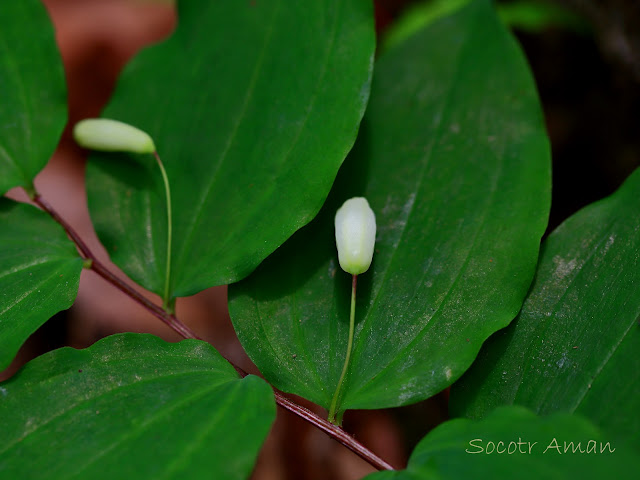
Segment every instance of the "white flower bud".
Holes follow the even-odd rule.
[[[122,151],[141,154],[152,153],[155,151],[155,146],[151,137],[145,132],[128,124],[119,121],[107,119],[86,119],[79,122],[74,126],[73,133],[74,138],[77,143],[84,148],[101,151]]]
[[[374,250],[376,231],[376,225],[375,216],[366,199],[362,197],[355,197],[346,201],[336,213],[335,222],[335,232],[339,261],[341,268],[352,275],[356,275],[366,272],[370,266]]]

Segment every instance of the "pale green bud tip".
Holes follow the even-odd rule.
[[[77,143],[84,148],[101,151],[120,151],[143,154],[155,152],[155,146],[151,137],[145,132],[128,124],[119,121],[107,119],[86,119],[79,122],[74,126],[73,133],[74,138]]]
[[[355,197],[346,201],[336,213],[335,222],[335,233],[339,262],[342,269],[354,276],[365,272],[369,269],[373,256],[376,232],[376,225],[375,216],[366,199],[362,197]]]

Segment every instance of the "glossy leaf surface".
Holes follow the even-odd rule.
[[[640,416],[640,397],[637,387],[640,382],[640,296],[637,289],[640,284],[640,229],[638,219],[640,208],[640,170],[637,170],[613,196],[589,206],[572,216],[553,232],[545,241],[535,282],[519,316],[508,328],[489,339],[474,365],[452,389],[452,411],[456,414],[477,418],[485,415],[498,405],[517,403],[543,414],[558,411],[579,412],[608,432],[633,439],[636,446],[640,446]]]
[[[178,28],[170,39],[139,54],[124,71],[104,116],[127,122],[151,134],[168,172],[173,203],[173,239],[170,296],[187,296],[211,286],[233,282],[247,275],[269,254],[318,212],[341,164],[353,144],[368,97],[375,41],[370,0],[326,0],[310,2],[185,0],[178,2]],[[115,263],[137,282],[158,294],[164,291],[167,235],[164,193],[158,170],[151,158],[104,154],[91,156],[87,173],[89,208],[97,231]]]
[[[46,164],[56,148],[66,122],[66,85],[60,56],[56,44],[52,25],[41,0],[18,0],[0,2],[0,90],[2,97],[0,104],[0,196],[16,185],[31,188],[33,179]]]
[[[62,228],[45,213],[32,206],[18,203],[2,197],[0,206],[0,370],[8,366],[24,341],[54,314],[71,306],[76,298],[83,263],[75,247]]]
[[[536,264],[540,238],[545,228],[549,205],[549,150],[534,85],[517,45],[499,21],[488,2],[473,3],[453,17],[437,23],[379,59],[373,84],[371,99],[356,146],[341,171],[333,191],[320,215],[269,258],[245,281],[230,287],[230,313],[242,344],[265,376],[280,389],[298,394],[327,407],[338,381],[346,353],[351,278],[338,267],[333,228],[334,213],[346,198],[365,195],[375,213],[378,231],[372,267],[358,278],[355,343],[341,408],[376,408],[403,405],[429,397],[449,385],[469,367],[485,338],[514,319],[528,290]]]
[[[64,348],[35,359],[9,380],[0,385],[0,416],[4,421],[0,433],[0,478],[73,479],[154,478],[173,479],[240,479],[248,477],[259,449],[275,417],[275,407],[272,391],[265,382],[253,375],[240,380],[231,365],[206,343],[193,340],[170,344],[150,335],[122,334],[109,337],[84,350]]]
[[[403,471],[378,473],[367,476],[366,480],[464,480],[472,478],[489,478],[499,480],[523,479],[586,480],[608,478],[632,479],[636,477],[640,464],[637,457],[626,445],[613,441],[583,418],[562,413],[540,419],[522,407],[508,407],[499,409],[482,421],[459,419],[448,421],[432,431],[418,444],[411,457],[407,469]]]

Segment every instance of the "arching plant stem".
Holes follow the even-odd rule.
[[[352,275],[352,287],[350,311],[349,332],[346,357],[343,367],[331,404],[328,417],[329,421],[339,426],[342,422],[343,411],[336,411],[339,406],[339,401],[344,382],[349,365],[353,342],[355,322],[356,289],[357,283],[357,275]]]

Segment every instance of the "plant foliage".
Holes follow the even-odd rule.
[[[372,479],[473,478],[480,472],[493,478],[626,478],[638,470],[640,306],[639,229],[640,170],[635,172],[615,194],[576,213],[546,239],[537,258],[550,204],[550,150],[534,82],[521,50],[488,0],[478,0],[400,40],[374,63],[374,14],[370,0],[320,0],[312,2],[179,0],[178,27],[170,38],[141,52],[125,69],[103,114],[149,132],[166,167],[173,216],[168,216],[161,174],[152,155],[91,154],[86,175],[89,208],[95,227],[112,260],[141,287],[168,295],[163,306],[214,285],[229,284],[229,309],[239,340],[266,379],[241,375],[211,345],[194,339],[171,344],[150,335],[127,333],[110,336],[81,351],[67,347],[37,357],[0,385],[0,478],[23,479],[138,478],[247,479],[275,416],[274,401],[286,404],[270,385],[329,407],[346,354],[351,277],[339,269],[333,233],[335,211],[348,197],[365,196],[376,214],[377,236],[372,267],[357,280],[354,350],[338,403],[338,419],[346,409],[393,407],[418,402],[452,385],[452,414],[473,419],[452,419],[428,434],[415,450],[406,470],[371,475]],[[21,186],[44,211],[4,198],[0,200],[0,367],[8,366],[26,339],[51,316],[73,305],[83,265],[129,291],[126,283],[100,269],[64,220],[44,204],[33,183],[60,139],[66,116],[64,78],[51,24],[40,0],[0,3],[0,194]],[[609,452],[541,451],[553,441],[610,446]],[[538,443],[535,454],[487,452],[488,442],[508,448],[521,441]],[[347,444],[354,441],[289,401],[289,408]],[[166,310],[129,294],[187,337],[188,329]]]

